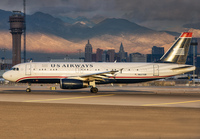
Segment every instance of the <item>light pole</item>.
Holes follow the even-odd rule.
[[[193,45],[193,66],[195,66],[195,45]],[[195,86],[195,70],[193,70],[193,86]]]
[[[3,70],[5,71],[5,67],[6,59],[6,51],[7,49],[6,48],[2,48],[1,51],[3,51],[4,54],[4,58],[2,62],[3,66]]]
[[[193,66],[197,65],[196,64],[195,59],[196,53],[195,52],[197,44],[198,46],[197,38],[192,38],[191,44],[190,44],[193,49]],[[193,72],[193,86],[195,86],[195,69]]]

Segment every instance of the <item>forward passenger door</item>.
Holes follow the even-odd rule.
[[[25,75],[31,75],[31,63],[27,63],[25,66]]]

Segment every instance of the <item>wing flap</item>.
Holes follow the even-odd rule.
[[[113,77],[116,72],[118,72],[118,70],[112,71],[114,70],[110,71],[102,72],[91,74],[81,76],[79,77],[86,81],[95,81],[93,80],[98,81],[106,81],[103,79],[106,79],[110,77]]]

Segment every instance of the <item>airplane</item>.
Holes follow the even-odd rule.
[[[8,71],[3,74],[3,78],[9,81],[20,83],[28,83],[28,88],[27,86],[26,92],[31,92],[31,83],[59,83],[61,89],[79,89],[87,87],[90,87],[90,93],[96,93],[99,91],[95,84],[111,84],[115,83],[124,84],[133,83],[137,83],[161,79],[181,74],[195,70],[195,66],[185,64],[189,49],[192,37],[192,32],[183,32],[180,36],[166,53],[161,57],[160,61],[153,63],[144,63],[108,62],[31,62],[18,64],[12,67],[12,69]]]

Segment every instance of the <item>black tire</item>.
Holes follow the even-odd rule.
[[[98,92],[98,88],[94,87],[93,87],[90,89],[91,93],[97,93]]]
[[[26,92],[31,92],[31,90],[32,89],[28,88],[27,87]]]

